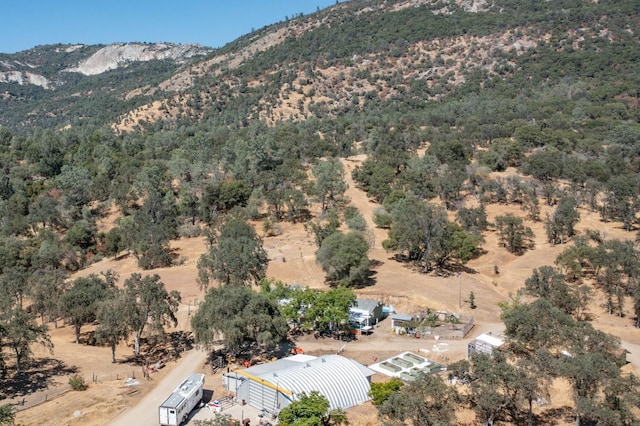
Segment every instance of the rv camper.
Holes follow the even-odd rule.
[[[177,426],[183,423],[195,406],[199,404],[202,400],[203,396],[204,374],[192,374],[186,378],[164,402],[159,406],[159,419],[160,425],[167,426]]]

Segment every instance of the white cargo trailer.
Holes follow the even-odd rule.
[[[201,402],[203,397],[204,374],[192,374],[185,379],[175,390],[159,407],[159,424],[165,426],[177,426],[183,423],[195,406]]]

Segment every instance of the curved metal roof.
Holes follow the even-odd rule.
[[[313,391],[317,391],[328,399],[331,409],[341,408],[346,409],[362,403],[370,399],[368,395],[370,388],[368,377],[375,372],[351,360],[338,355],[326,355],[314,359],[310,359],[300,362],[281,364],[281,368],[274,368],[267,372],[251,372],[256,376],[265,381],[269,382],[277,388],[283,388],[293,392],[296,400],[303,391],[308,395]]]

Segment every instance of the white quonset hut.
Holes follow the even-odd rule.
[[[328,399],[331,409],[346,409],[360,404],[370,399],[368,395],[370,388],[370,378],[376,372],[353,360],[337,355],[328,355],[317,357],[301,354],[271,362],[224,374],[223,381],[225,389],[235,394],[237,399],[267,413],[275,414],[295,400],[304,392],[308,395],[313,391],[317,391]]]

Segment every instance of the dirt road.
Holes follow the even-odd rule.
[[[206,360],[206,353],[197,349],[193,349],[187,353],[182,359],[164,379],[146,396],[134,407],[130,408],[117,417],[110,425],[115,426],[127,426],[139,424],[149,425],[158,424],[158,407],[182,381],[186,377],[190,374],[201,369]]]

